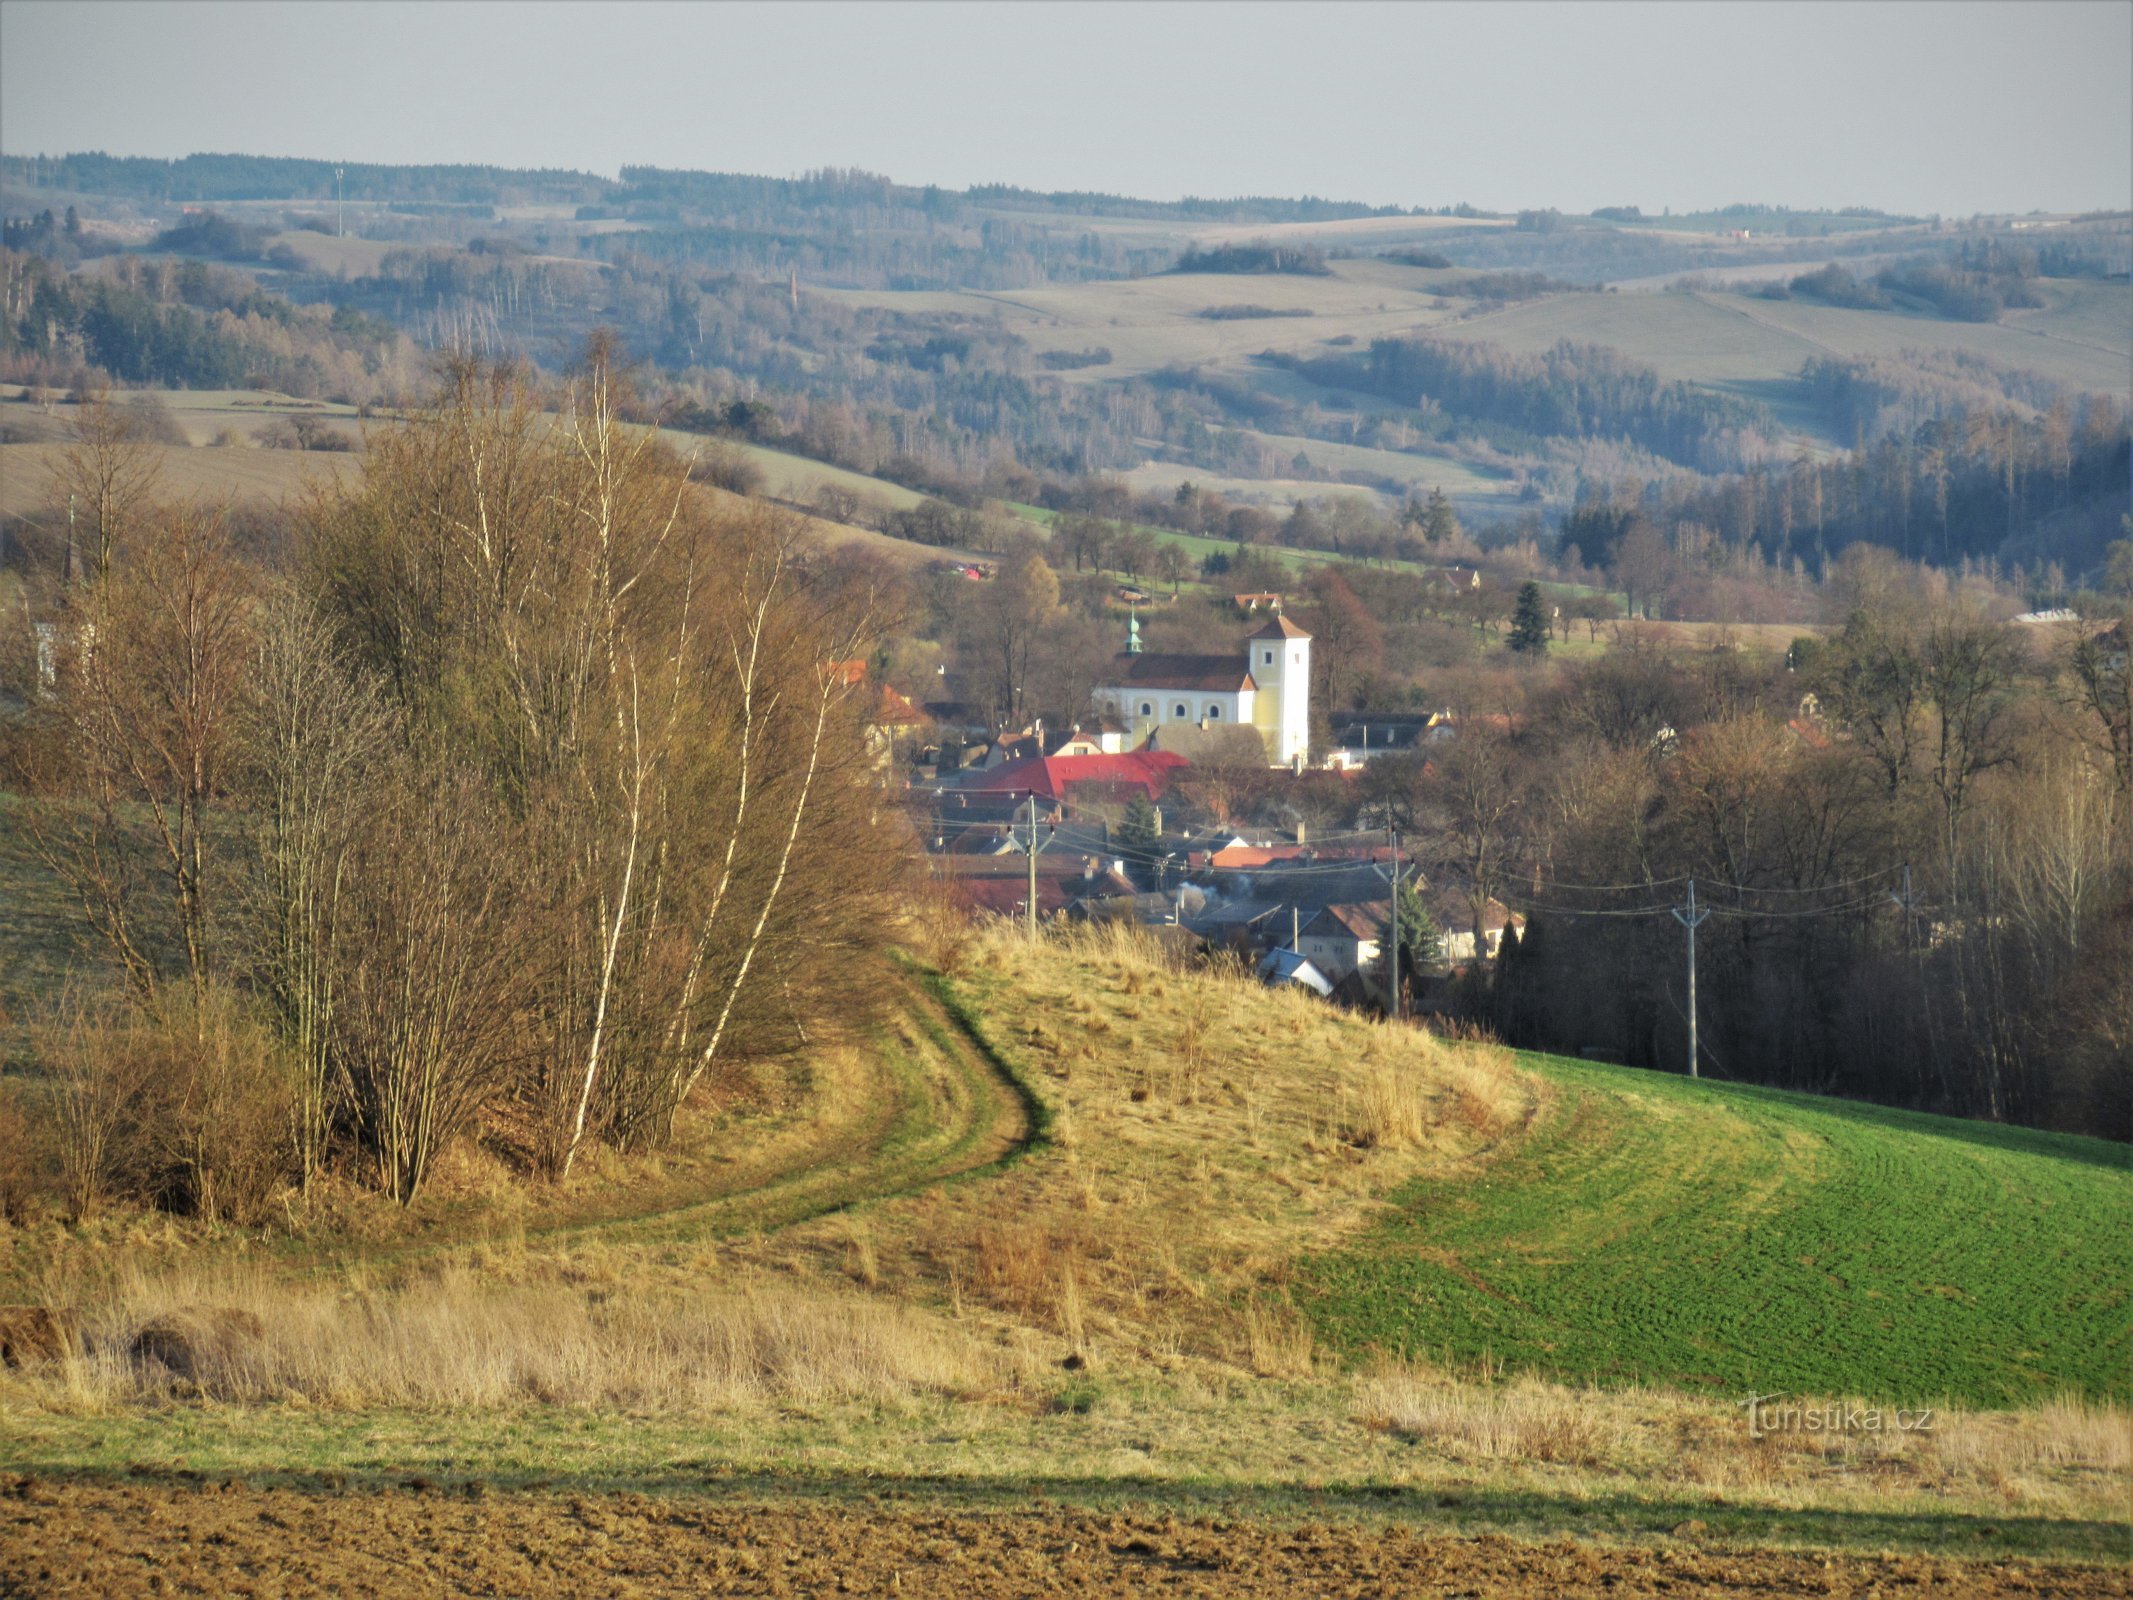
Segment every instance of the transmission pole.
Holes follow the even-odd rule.
[[[1388,825],[1392,854],[1391,939],[1390,963],[1392,999],[1392,1019],[1397,1024],[1401,1019],[1401,1007],[1399,904],[1400,871],[1399,848],[1399,835],[1396,827]]]
[[[1028,938],[1034,944],[1037,930],[1037,873],[1036,868],[1037,848],[1035,795],[1033,789],[1028,796],[1029,830],[1026,849],[1027,861],[1027,887],[1026,920]]]
[[[345,215],[342,186],[344,168],[335,166],[337,221],[337,237],[345,237]]]
[[[1691,1079],[1699,1076],[1698,1066],[1699,1060],[1696,968],[1696,929],[1711,914],[1708,908],[1699,911],[1696,904],[1694,878],[1687,881],[1686,908],[1673,908],[1673,914],[1687,930],[1687,967],[1688,1072]]]

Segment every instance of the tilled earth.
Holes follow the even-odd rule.
[[[2133,1596],[2128,1569],[1904,1556],[1828,1556],[1699,1548],[1692,1529],[1663,1547],[1612,1547],[1381,1527],[1107,1513],[1043,1504],[1005,1511],[944,1511],[919,1505],[485,1491],[478,1485],[332,1491],[248,1486],[233,1479],[185,1483],[0,1477],[0,1596],[811,1595],[1001,1596],[1698,1596]]]

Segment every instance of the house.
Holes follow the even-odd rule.
[[[1302,925],[1295,944],[1296,952],[1309,960],[1324,975],[1336,985],[1350,974],[1370,970],[1379,962],[1383,933],[1390,917],[1389,902],[1382,900],[1325,906]]]
[[[1463,895],[1447,893],[1429,899],[1428,908],[1442,935],[1444,958],[1449,965],[1460,966],[1474,962],[1476,952],[1472,903]],[[1506,928],[1524,929],[1526,919],[1492,897],[1484,905],[1482,924],[1486,959],[1493,960],[1498,955]]]
[[[1114,716],[1100,716],[1059,729],[1047,729],[1040,717],[1019,734],[998,740],[988,764],[993,766],[1010,760],[1057,756],[1064,757],[1122,754],[1126,748],[1126,729]]]
[[[1249,616],[1262,610],[1277,612],[1281,610],[1282,596],[1271,592],[1257,592],[1233,595],[1233,601],[1240,612]]]
[[[1257,971],[1261,981],[1271,986],[1295,984],[1305,987],[1323,997],[1332,995],[1334,986],[1309,959],[1292,950],[1278,947],[1270,951],[1259,961]]]
[[[1437,717],[1430,713],[1380,713],[1337,721],[1332,727],[1337,747],[1325,757],[1324,765],[1341,770],[1354,770],[1383,755],[1411,753],[1425,738]]]
[[[1124,723],[1134,744],[1152,739],[1159,747],[1163,729],[1186,725],[1209,730],[1229,723],[1254,728],[1265,742],[1270,765],[1300,768],[1308,760],[1310,635],[1277,612],[1245,640],[1243,650],[1231,655],[1143,653],[1136,616],[1130,620],[1126,650],[1114,659],[1111,681],[1094,689],[1093,698]]]

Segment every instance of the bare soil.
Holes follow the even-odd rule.
[[[2133,1596],[2129,1569],[1912,1556],[1832,1556],[1705,1547],[1692,1523],[1658,1546],[1619,1547],[1413,1531],[1401,1526],[1211,1519],[1094,1511],[1036,1502],[1018,1510],[975,1512],[883,1497],[858,1503],[770,1502],[714,1496],[489,1492],[482,1484],[412,1480],[392,1490],[252,1487],[235,1480],[124,1482],[0,1477],[0,1596],[340,1596],[554,1594],[585,1596],[884,1594],[973,1597],[1105,1596],[1792,1595]]]

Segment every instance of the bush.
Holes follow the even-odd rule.
[[[55,1083],[45,1135],[54,1153],[59,1198],[70,1215],[84,1218],[115,1199],[248,1223],[259,1216],[289,1175],[290,1078],[271,1038],[227,991],[210,990],[196,1002],[171,990],[158,1011],[135,1005],[98,1011],[84,1009],[43,1032],[38,1044]]]
[[[760,490],[764,477],[762,469],[748,453],[737,445],[722,440],[706,440],[690,464],[690,478],[736,494],[750,497]]]

